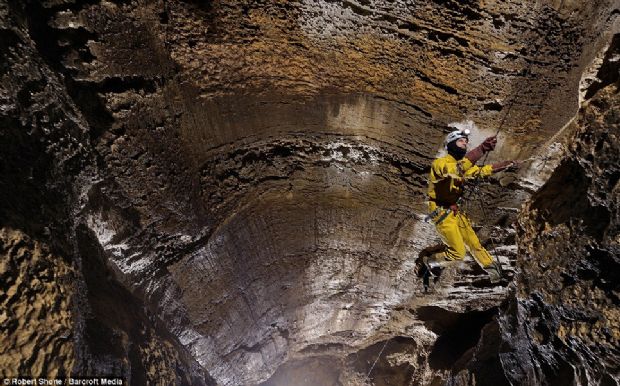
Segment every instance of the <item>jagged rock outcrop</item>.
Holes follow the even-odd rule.
[[[44,47],[38,28],[46,28],[40,14],[26,12],[32,4],[14,2],[0,4],[1,83],[0,92],[0,134],[2,145],[0,156],[0,297],[0,378],[22,377],[115,376],[133,384],[209,384],[213,381],[142,301],[120,284],[99,241],[79,217],[79,208],[83,203],[79,186],[96,177],[96,156],[90,142],[90,126],[74,101],[80,97],[45,51],[54,47]]]
[[[437,384],[443,382],[481,382],[483,357],[502,375],[486,337],[525,315],[523,307],[545,277],[522,256],[547,241],[535,239],[531,229],[547,221],[556,226],[574,217],[554,207],[554,184],[548,182],[526,210],[534,216],[531,225],[522,219],[520,258],[511,225],[522,203],[547,180],[572,179],[573,161],[563,161],[562,143],[574,127],[585,127],[586,117],[568,127],[580,104],[609,83],[606,67],[595,60],[610,41],[620,13],[617,2],[544,1],[533,3],[434,0],[430,2],[334,1],[255,2],[251,1],[50,1],[0,2],[1,65],[0,134],[3,141],[0,216],[2,262],[0,303],[9,311],[0,315],[3,327],[0,362],[10,364],[2,375],[119,375],[134,384],[338,384]],[[447,122],[473,120],[478,126],[473,142],[493,133],[501,124],[500,145],[489,161],[504,158],[535,159],[519,172],[491,179],[477,195],[490,209],[484,213],[472,197],[467,209],[479,224],[483,241],[501,261],[514,282],[492,287],[471,260],[451,270],[431,294],[423,294],[412,269],[416,253],[438,240],[431,226],[423,222],[427,167],[440,149]],[[46,334],[31,336],[39,355],[22,350],[15,326],[54,325]],[[45,308],[63,313],[62,322],[30,310],[28,291],[45,298]],[[612,216],[613,212],[582,200],[576,210]],[[581,197],[593,171],[585,168],[574,194]],[[614,366],[612,362],[587,372],[596,378]],[[594,81],[584,86],[584,73],[601,67]],[[529,371],[512,378],[488,378],[532,382]],[[600,224],[584,218],[585,227],[601,233]],[[550,335],[574,335],[568,324]],[[40,258],[53,274],[39,272]],[[549,204],[556,218],[542,216]],[[26,284],[38,276],[42,286]],[[587,232],[608,252],[608,245]]]

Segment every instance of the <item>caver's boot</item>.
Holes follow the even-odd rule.
[[[433,283],[436,283],[439,279],[443,270],[451,261],[445,260],[445,253],[426,253],[421,253],[416,261],[417,275],[423,280],[424,292],[428,292],[430,285],[430,279],[433,278]]]
[[[415,262],[415,271],[418,277],[422,277],[426,268],[424,261],[425,258],[438,253],[445,251],[446,247],[442,244],[437,244],[428,247],[424,249],[419,252],[418,257]]]
[[[487,273],[489,277],[489,279],[492,284],[496,284],[500,282],[502,277],[502,270],[501,266],[498,261],[493,261],[490,265],[484,268]]]

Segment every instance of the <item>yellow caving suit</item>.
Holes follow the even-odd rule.
[[[446,260],[450,261],[463,259],[467,249],[479,264],[484,268],[488,267],[493,263],[493,259],[486,249],[482,246],[466,215],[460,211],[456,213],[449,208],[456,203],[463,193],[463,185],[466,179],[477,178],[479,173],[481,178],[491,175],[493,171],[492,165],[476,166],[467,158],[457,161],[452,155],[447,155],[433,161],[430,173],[428,191],[429,201],[429,213],[434,214],[432,218],[437,230],[448,249],[433,256],[433,260],[438,261]],[[447,210],[449,215],[443,217]],[[441,222],[437,223],[442,218]]]

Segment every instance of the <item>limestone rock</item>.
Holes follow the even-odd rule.
[[[496,380],[533,385],[536,379],[613,382],[618,321],[615,306],[616,223],[617,99],[610,85],[617,81],[618,1],[354,1],[273,1],[59,0],[14,2],[0,0],[0,170],[1,272],[3,305],[7,310],[0,363],[20,363],[20,375],[118,375],[132,384],[442,384],[479,384]],[[521,170],[489,179],[470,195],[466,206],[486,247],[501,261],[507,276],[500,285],[491,285],[471,259],[449,269],[431,293],[424,294],[413,264],[419,251],[439,241],[432,226],[424,222],[427,173],[451,122],[474,122],[473,144],[500,130],[499,146],[487,162],[508,158],[529,159]],[[586,349],[605,357],[598,365],[568,358],[569,350]],[[53,326],[48,332],[18,334],[13,326]],[[30,282],[42,256],[49,262],[48,275]],[[592,256],[580,266],[568,266],[564,254]],[[512,228],[522,203],[534,195],[520,216],[519,234]],[[545,348],[529,362],[521,362],[533,347]],[[547,259],[558,266],[552,270],[533,264]],[[597,312],[581,312],[591,298]],[[564,250],[559,240],[580,240]],[[553,370],[535,370],[543,362]],[[609,274],[596,280],[591,272]],[[555,199],[562,191],[570,200]],[[577,182],[565,190],[566,180]]]

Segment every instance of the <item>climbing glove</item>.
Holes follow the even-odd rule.
[[[465,156],[468,159],[474,164],[486,153],[494,150],[497,143],[497,139],[496,136],[492,136],[485,139],[482,144],[468,152]]]
[[[486,138],[480,146],[481,147],[483,152],[486,153],[494,150],[496,146],[497,142],[497,139],[495,135],[490,137]]]
[[[478,160],[482,157],[484,153],[481,147],[483,145],[480,145],[465,154],[465,158],[469,159],[472,163],[473,164],[475,165]]]

